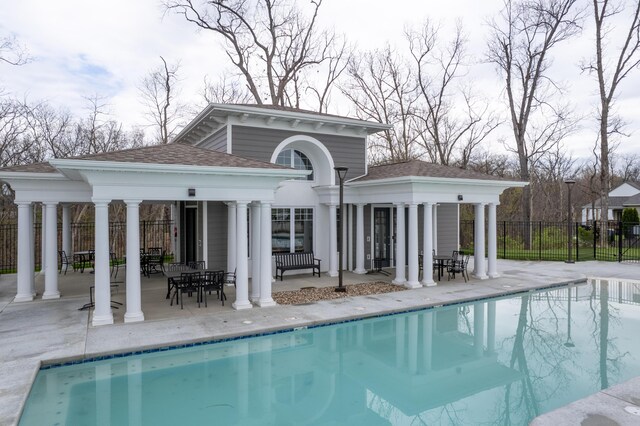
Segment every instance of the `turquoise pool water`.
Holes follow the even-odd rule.
[[[296,425],[309,424],[352,425],[479,424],[526,425],[533,417],[640,374],[640,339],[636,338],[640,325],[640,284],[601,281],[590,284],[427,310],[180,349],[130,356],[41,370],[33,386],[20,425]]]

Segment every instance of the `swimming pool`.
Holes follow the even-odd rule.
[[[527,424],[533,417],[640,374],[640,340],[633,337],[640,325],[640,284],[596,280],[590,284],[522,294],[508,298],[493,299],[287,332],[45,369],[39,372],[26,404],[20,425],[107,424],[129,425],[200,424],[342,424],[365,425],[388,424]]]

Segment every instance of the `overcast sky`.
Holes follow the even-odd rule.
[[[3,3],[0,15],[0,35],[14,34],[26,46],[33,59],[32,63],[16,68],[0,63],[0,85],[17,97],[27,96],[32,101],[44,99],[56,106],[64,107],[77,114],[84,114],[84,97],[98,94],[109,98],[109,109],[113,116],[128,126],[144,122],[143,107],[139,99],[138,87],[142,78],[161,63],[158,56],[162,55],[170,62],[180,61],[181,95],[184,102],[191,104],[202,102],[200,95],[205,74],[214,79],[230,67],[219,47],[219,40],[209,33],[201,32],[177,15],[164,15],[159,0],[21,0]],[[500,10],[502,0],[459,0],[437,1],[411,0],[325,0],[321,10],[322,25],[333,26],[360,49],[375,49],[389,42],[393,45],[401,44],[404,25],[417,24],[427,17],[442,23],[444,30],[460,17],[470,42],[470,52],[479,62],[484,54],[487,35],[486,21]],[[581,130],[567,141],[567,148],[577,157],[588,157],[595,141],[596,124],[593,118],[597,99],[595,83],[591,77],[579,74],[579,60],[590,56],[593,42],[591,18],[586,21],[583,35],[554,52],[554,74],[569,90],[570,98],[580,113],[586,116]],[[632,136],[621,141],[621,152],[640,154],[640,145],[637,141],[640,129],[640,71],[636,71],[620,89],[618,108],[628,124],[626,129]],[[493,100],[500,100],[500,82],[492,65],[480,64],[473,68],[473,79]],[[337,110],[344,114],[350,111],[342,104]]]

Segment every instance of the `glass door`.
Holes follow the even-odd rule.
[[[374,207],[374,263],[380,267],[387,267],[391,266],[391,240],[390,217],[391,209],[386,207]]]

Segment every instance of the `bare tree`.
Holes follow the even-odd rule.
[[[607,221],[609,208],[608,197],[611,183],[610,179],[609,160],[611,137],[622,132],[623,122],[614,112],[613,108],[620,83],[635,69],[640,65],[640,1],[634,1],[629,9],[624,8],[624,3],[605,0],[593,0],[593,7],[595,26],[596,56],[588,63],[583,64],[582,69],[596,74],[600,101],[598,112],[600,148],[600,174],[601,220]],[[610,46],[614,33],[611,22],[613,18],[622,13],[630,18],[629,24],[622,33],[624,37],[618,51]],[[611,56],[613,61],[609,60]]]
[[[204,81],[204,87],[202,93],[202,97],[206,104],[213,103],[248,103],[252,99],[251,95],[245,91],[239,80],[233,78],[229,78],[227,73],[223,73],[217,82],[211,82],[206,75]]]
[[[414,106],[417,100],[417,95],[414,89],[414,76],[410,69],[404,61],[392,52],[388,45],[385,49],[358,55],[351,60],[347,69],[348,81],[341,86],[342,93],[352,102],[356,109],[356,115],[362,119],[369,119],[384,123],[392,124],[394,128],[378,133],[371,141],[370,149],[373,163],[403,161],[417,157],[416,144],[418,134],[415,124]]]
[[[177,102],[177,94],[176,85],[178,81],[178,76],[179,64],[172,65],[168,65],[166,60],[161,56],[162,66],[152,71],[143,79],[139,89],[142,96],[142,101],[147,108],[147,116],[150,123],[156,127],[158,144],[167,144],[174,135],[176,130],[180,123],[181,115],[181,107]]]
[[[0,61],[12,65],[23,65],[29,62],[31,58],[28,54],[25,47],[17,40],[15,36],[0,37]]]
[[[322,0],[311,0],[308,14],[299,9],[295,2],[287,0],[210,0],[197,5],[191,0],[166,0],[165,9],[182,15],[188,21],[203,29],[220,35],[224,41],[225,53],[242,76],[255,103],[299,107],[301,97],[306,89],[303,85],[312,83],[313,79],[305,78],[305,73],[333,58],[336,53],[333,47],[336,37],[332,31],[319,31],[317,19]]]
[[[467,41],[462,29],[462,24],[458,22],[451,40],[438,46],[439,31],[428,19],[419,30],[407,30],[405,33],[414,63],[417,89],[420,103],[415,109],[415,116],[420,126],[420,139],[431,162],[449,165],[457,159],[462,167],[468,166],[473,151],[500,123],[496,116],[488,111],[488,104],[479,100],[471,88],[462,84],[460,80],[468,71],[466,48]]]
[[[577,0],[533,0],[529,1],[505,0],[504,7],[499,17],[490,23],[492,33],[488,45],[487,61],[495,64],[504,81],[514,138],[513,145],[509,144],[508,148],[517,154],[520,179],[529,181],[531,162],[557,144],[569,133],[575,129],[576,123],[570,116],[566,105],[553,105],[554,95],[560,88],[551,78],[549,69],[551,64],[550,53],[558,44],[574,36],[579,32],[583,11],[576,7]],[[528,222],[531,218],[531,189],[529,185],[523,189],[522,203],[522,219]]]

